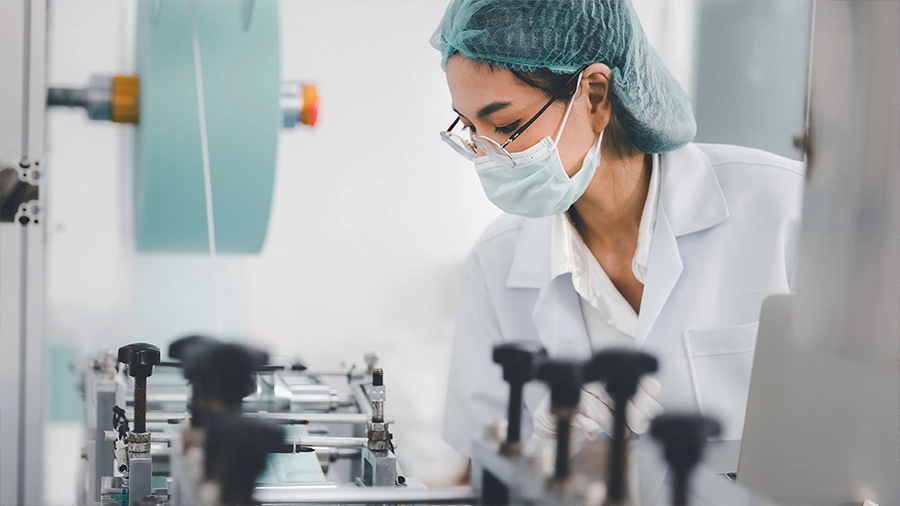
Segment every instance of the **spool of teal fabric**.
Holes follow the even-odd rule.
[[[269,218],[275,174],[278,135],[283,120],[280,105],[280,42],[278,2],[246,0],[202,0],[194,2],[201,57],[203,89],[205,103],[217,252],[230,253],[258,253],[263,246]],[[140,119],[135,131],[134,180],[135,230],[137,249],[142,252],[209,252],[197,90],[195,76],[190,0],[139,0],[138,7],[137,69],[140,79]]]

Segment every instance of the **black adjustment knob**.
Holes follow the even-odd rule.
[[[615,406],[613,434],[610,453],[607,502],[614,504],[622,502],[625,497],[626,485],[626,411],[628,401],[636,392],[641,377],[658,369],[658,363],[655,357],[639,350],[627,348],[612,348],[597,352],[587,366],[590,381],[604,381],[607,393],[613,398]]]
[[[134,377],[134,392],[133,396],[134,416],[134,433],[146,433],[146,378],[152,375],[154,366],[160,364],[160,352],[158,347],[147,343],[133,343],[119,348],[118,353],[118,361],[128,365],[129,376]]]
[[[666,413],[658,416],[651,421],[650,430],[651,435],[663,445],[665,458],[672,470],[675,479],[672,504],[677,505],[687,504],[689,476],[695,466],[701,461],[707,438],[718,436],[721,431],[721,426],[716,420],[696,414],[678,413]]]
[[[258,476],[265,470],[267,454],[280,450],[284,441],[284,428],[269,421],[242,417],[236,414],[226,414],[211,418],[206,429],[205,450],[205,471],[207,477],[218,482],[220,486],[220,502],[224,505],[245,505],[256,504],[252,498]]]
[[[256,391],[255,373],[268,362],[268,354],[260,350],[237,344],[227,343],[218,344],[206,344],[189,348],[184,358],[184,376],[192,385],[192,401],[191,412],[193,425],[203,425],[205,418],[209,415],[225,411],[241,412],[244,397]]]
[[[658,370],[658,361],[654,356],[639,350],[627,348],[612,348],[601,351],[594,355],[588,366],[590,381],[603,381],[606,385],[606,390],[614,400],[623,399],[627,402],[636,392],[640,377]]]
[[[584,382],[584,364],[580,362],[548,359],[537,366],[536,377],[549,385],[551,392],[551,412],[557,417],[557,446],[555,466],[555,477],[557,481],[565,480],[569,475],[569,466],[571,435],[571,419],[577,412],[581,391],[581,387]]]
[[[511,342],[495,346],[493,350],[493,361],[503,367],[503,379],[509,384],[510,392],[508,407],[508,422],[506,446],[507,451],[514,451],[515,445],[521,438],[522,393],[525,384],[535,378],[536,366],[547,358],[546,350],[539,344],[534,342]]]
[[[536,372],[536,378],[548,384],[551,391],[551,406],[554,411],[559,411],[577,408],[580,398],[581,387],[584,382],[584,364],[580,362],[565,360],[548,359],[539,365]]]
[[[171,359],[183,360],[190,349],[196,346],[206,346],[221,343],[218,340],[207,336],[199,335],[190,335],[178,339],[172,342],[168,349],[168,354]]]
[[[119,348],[118,353],[118,361],[127,364],[129,375],[136,378],[141,377],[145,378],[152,375],[154,366],[160,363],[160,349],[154,345],[146,343],[133,343]]]

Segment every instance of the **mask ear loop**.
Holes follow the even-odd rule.
[[[576,98],[580,89],[580,85],[583,77],[583,70],[579,75],[574,93],[570,101],[563,119],[562,123],[554,141],[554,145],[558,145],[560,139],[575,101]]]

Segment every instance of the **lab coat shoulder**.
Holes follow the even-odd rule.
[[[805,163],[757,149],[723,144],[696,144],[710,161],[728,205],[729,215],[729,228],[741,235],[737,242],[753,241],[760,245],[766,245],[767,252],[781,251],[790,287],[794,286],[795,270],[798,253],[803,192],[805,181]]]
[[[714,170],[731,209],[742,206],[758,210],[772,206],[784,213],[795,214],[799,212],[805,176],[805,163],[793,160],[768,152],[753,148],[720,144],[696,144],[708,158]]]

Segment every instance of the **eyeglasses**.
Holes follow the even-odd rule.
[[[578,69],[547,103],[530,119],[509,137],[507,141],[501,144],[488,137],[480,135],[472,135],[469,140],[451,131],[462,119],[458,116],[447,130],[440,132],[441,138],[456,151],[469,160],[473,160],[477,155],[477,150],[481,151],[493,161],[507,168],[515,167],[516,163],[512,156],[505,148],[516,139],[546,111],[587,67],[587,64]]]

